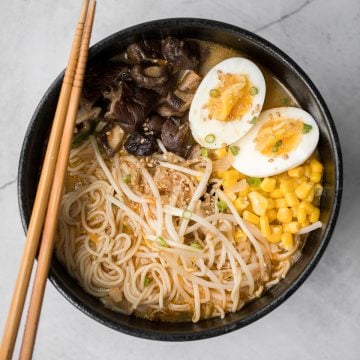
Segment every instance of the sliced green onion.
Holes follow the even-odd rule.
[[[253,96],[257,95],[259,91],[258,90],[256,87],[251,87],[249,90],[250,95]]]
[[[257,117],[253,117],[251,121],[249,122],[254,125],[257,123],[258,119]]]
[[[213,143],[215,140],[215,135],[213,134],[209,134],[205,137],[205,141],[208,143]]]
[[[165,247],[169,247],[168,242],[167,244],[166,240],[161,237],[158,237],[156,240],[159,245]]]
[[[192,247],[196,249],[202,249],[202,247],[199,243],[195,242],[193,242],[189,245]]]
[[[283,105],[289,105],[290,103],[290,99],[287,97],[285,97],[285,99],[284,97],[282,101]]]
[[[232,155],[236,156],[239,152],[239,147],[235,145],[230,145],[230,146],[229,148],[232,154]]]
[[[191,219],[192,213],[190,210],[185,210],[182,215],[182,218],[189,220]]]
[[[272,148],[272,152],[276,152],[279,150],[279,146],[280,148],[283,144],[283,142],[284,141],[280,140],[276,142]]]
[[[210,92],[210,96],[214,98],[216,98],[220,96],[220,94],[219,90],[215,89],[211,89]]]
[[[312,125],[306,124],[304,122],[303,127],[303,131],[302,129],[303,134],[305,134],[309,133],[312,129]]]
[[[261,183],[261,179],[258,177],[250,177],[246,179],[247,183],[251,186],[258,187]]]
[[[145,287],[149,285],[150,281],[151,280],[147,277],[145,277],[144,280],[144,285]]]
[[[131,175],[129,174],[128,174],[124,176],[123,177],[122,179],[124,183],[130,183],[131,179]]]
[[[220,211],[223,212],[228,208],[228,206],[225,201],[221,200],[217,202],[217,206]]]
[[[208,149],[205,148],[201,148],[200,152],[201,156],[208,157],[209,153],[208,154]]]

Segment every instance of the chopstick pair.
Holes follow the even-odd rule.
[[[45,287],[54,245],[54,235],[56,231],[60,204],[64,181],[71,145],[74,126],[79,104],[87,61],[88,51],[97,0],[84,0],[75,33],[68,63],[64,77],[55,114],[32,212],[19,270],[3,335],[0,353],[0,360],[6,360],[11,359],[20,323],[33,266],[37,250],[40,242],[37,265],[20,353],[20,359],[30,359],[32,356]]]

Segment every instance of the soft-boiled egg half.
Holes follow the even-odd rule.
[[[189,114],[190,127],[194,138],[201,146],[208,148],[220,148],[233,143],[246,134],[254,125],[261,111],[264,101],[266,89],[265,82],[262,72],[254,63],[247,59],[239,57],[234,57],[223,61],[216,65],[209,71],[200,84],[193,98]]]
[[[248,176],[257,177],[263,177],[275,175],[301,164],[312,154],[316,147],[319,139],[319,129],[313,117],[308,113],[300,108],[290,107],[280,107],[267,110],[261,113],[255,126],[242,138],[233,145],[238,147],[238,152],[234,158],[232,166],[240,172]]]

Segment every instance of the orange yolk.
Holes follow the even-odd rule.
[[[256,149],[262,153],[263,155],[272,157],[285,155],[296,148],[300,142],[303,134],[302,132],[304,124],[299,120],[281,118],[279,119],[267,121],[261,128],[258,133],[256,140]]]
[[[217,88],[210,91],[210,99],[208,105],[210,119],[215,119],[228,122],[236,119],[240,119],[251,108],[252,102],[252,97],[250,93],[251,85],[247,77],[242,75],[218,72],[220,82]]]

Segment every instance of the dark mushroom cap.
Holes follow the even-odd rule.
[[[124,145],[125,148],[128,153],[138,156],[147,156],[151,155],[156,152],[159,148],[155,137],[151,135],[143,135],[139,133],[133,133],[128,136]]]
[[[124,130],[130,133],[137,131],[141,126],[152,109],[157,98],[157,94],[149,90],[137,87],[132,84],[124,83],[120,83],[121,91],[118,91],[118,96],[113,98],[111,102],[110,109],[105,115],[105,120],[117,122]]]
[[[167,150],[179,153],[183,153],[185,149],[185,145],[189,134],[189,126],[188,122],[185,122],[179,126],[174,119],[167,119],[162,128],[161,135],[161,139],[163,143]]]
[[[200,61],[199,58],[199,52],[198,45],[195,43],[171,37],[162,40],[162,53],[165,59],[170,63],[176,67],[182,69],[186,69],[193,70],[197,69]]]

